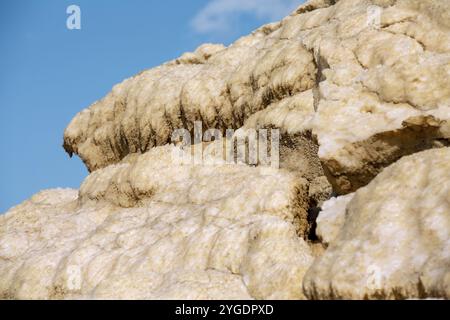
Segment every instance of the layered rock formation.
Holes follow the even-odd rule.
[[[86,179],[78,193],[73,190],[55,190],[42,192],[0,217],[0,291],[5,297],[24,298],[129,298],[148,299],[181,298],[196,299],[303,298],[301,279],[313,260],[313,251],[302,238],[307,226],[307,181],[287,172],[264,167],[256,168],[243,165],[195,166],[173,163],[172,152],[175,146],[156,147],[135,159],[126,159],[119,164],[95,171]]]
[[[339,201],[333,200],[329,207],[337,206],[334,214],[343,218],[324,222],[319,220],[318,224],[330,224],[321,231],[340,229],[323,255],[315,261],[304,280],[305,293],[311,298],[405,298],[450,297],[450,148],[426,151],[403,158],[379,174],[369,185],[358,190],[354,195],[346,196],[351,199],[344,211],[340,202],[348,202],[348,198]]]
[[[450,257],[449,155],[450,131],[450,3],[446,0],[311,0],[280,22],[266,25],[228,47],[208,44],[156,68],[147,70],[115,86],[109,95],[78,114],[64,132],[64,149],[71,155],[78,154],[91,172],[79,190],[47,190],[0,216],[0,296],[4,298],[122,298],[255,299],[449,297]],[[177,128],[195,136],[195,122],[200,120],[202,129],[237,130],[234,136],[248,138],[255,129],[280,129],[279,148],[270,150],[271,154],[279,153],[279,170],[256,163],[230,163],[215,153],[216,164],[192,164],[176,160],[192,153],[189,148],[170,145]],[[207,143],[221,147],[233,138]],[[328,200],[333,193],[344,196]]]
[[[173,129],[182,127],[192,130],[194,121],[201,120],[205,128],[241,128],[250,116],[254,115],[247,125],[275,125],[290,133],[312,131],[319,144],[319,155],[337,192],[348,193],[366,184],[386,166],[404,156],[439,144],[448,145],[450,134],[448,120],[450,113],[450,58],[449,5],[447,0],[427,0],[371,1],[363,0],[327,1],[311,1],[280,22],[265,26],[227,48],[215,45],[205,45],[196,50],[160,67],[143,72],[114,87],[110,94],[79,114],[67,128],[64,137],[65,150],[80,156],[91,171],[117,162],[130,153],[144,152],[155,146],[169,143]]]

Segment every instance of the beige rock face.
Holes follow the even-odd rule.
[[[305,276],[304,283],[305,292],[309,298],[399,298],[450,297],[450,148],[426,151],[403,158],[383,171],[367,186],[358,190],[347,206],[343,226],[322,257],[318,258]]]
[[[64,149],[71,155],[78,154],[91,172],[79,190],[44,190],[0,217],[0,298],[261,299],[348,298],[449,297],[449,222],[450,66],[450,2],[446,0],[311,0],[281,21],[264,26],[228,47],[209,43],[159,67],[139,73],[115,86],[107,96],[77,114],[64,132]],[[279,169],[249,164],[230,164],[213,152],[214,165],[184,163],[175,156],[193,151],[172,146],[172,134],[182,127],[195,135],[194,121],[202,121],[202,129],[236,129],[234,137],[248,138],[255,129],[279,129]],[[222,140],[201,144],[223,148]]]
[[[449,26],[450,4],[447,0],[407,0],[387,1],[351,0],[329,1],[309,1],[280,22],[264,26],[226,48],[219,45],[206,45],[160,67],[143,72],[114,87],[110,94],[76,116],[65,132],[64,145],[67,152],[79,154],[91,171],[118,162],[128,154],[144,152],[155,146],[169,143],[173,129],[182,127],[192,130],[194,120],[202,121],[205,128],[233,128],[275,126],[290,134],[312,132],[319,147],[318,154],[336,191],[342,194],[354,191],[374,178],[382,169],[405,155],[435,147],[449,144],[450,130],[448,120],[450,113],[450,30]]]
[[[320,213],[316,220],[317,226],[316,233],[321,242],[328,245],[333,242],[338,235],[345,221],[346,210],[348,204],[353,198],[354,194],[350,194],[342,196],[336,198],[334,197],[328,200],[322,205]]]
[[[261,167],[257,168],[243,165],[196,166],[175,164],[172,157],[175,146],[156,147],[143,155],[96,171],[85,180],[78,194],[75,190],[51,190],[42,192],[0,217],[0,296],[8,298],[68,298],[199,299],[303,299],[301,283],[304,274],[313,260],[312,251],[302,237],[307,225],[307,182],[284,170]]]

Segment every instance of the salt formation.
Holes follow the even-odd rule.
[[[305,292],[310,298],[401,298],[450,297],[450,148],[426,151],[405,157],[383,171],[369,185],[358,190],[347,205],[342,227],[323,255],[317,259],[306,275],[304,282]],[[332,202],[339,205],[339,201]]]
[[[52,190],[42,192],[0,217],[0,292],[4,297],[19,298],[124,298],[153,299],[176,298],[199,299],[272,299],[276,298],[291,299],[304,298],[301,286],[302,277],[313,260],[312,251],[302,237],[307,225],[307,182],[288,171],[242,165],[200,166],[173,164],[172,145],[152,149],[144,155],[95,171],[86,179],[78,193],[73,190]]]
[[[348,203],[352,200],[354,194],[350,194],[342,196],[336,198],[332,198],[327,201],[322,205],[320,213],[316,220],[317,226],[316,233],[320,240],[325,244],[331,244],[338,235],[343,225],[345,220],[345,216]]]
[[[185,298],[189,299],[280,298],[292,299],[311,298],[362,297],[377,298],[448,297],[449,258],[448,149],[450,138],[450,2],[446,0],[311,0],[281,21],[264,26],[227,47],[210,43],[156,68],[142,72],[115,86],[107,96],[77,114],[64,132],[64,148],[70,155],[77,154],[91,171],[79,190],[45,190],[0,217],[0,297],[8,298]],[[194,122],[201,121],[202,129],[237,130],[235,137],[248,137],[252,129],[280,129],[279,169],[245,164],[190,165],[174,162],[171,135],[181,127],[194,134]],[[402,248],[393,253],[397,241],[389,241],[385,236],[400,240]],[[313,263],[305,282],[302,277]],[[393,192],[386,195],[383,186]]]
[[[230,46],[206,45],[160,67],[143,72],[114,87],[111,93],[75,117],[65,132],[64,145],[67,152],[79,154],[91,171],[118,162],[128,154],[144,152],[155,146],[169,143],[172,129],[183,127],[192,130],[194,120],[201,120],[205,127],[218,129],[239,128],[248,120],[248,125],[276,125],[290,133],[311,131],[319,143],[319,156],[336,191],[340,193],[349,193],[366,184],[386,166],[404,156],[439,144],[448,145],[450,134],[448,120],[450,113],[450,13],[448,0],[408,0],[386,1],[343,0],[331,5],[334,1],[314,1],[304,5],[291,15],[279,22],[264,26]]]

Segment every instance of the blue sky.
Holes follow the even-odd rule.
[[[303,1],[299,0],[195,0],[191,1],[171,0],[162,1],[158,0],[1,0],[0,6],[0,213],[21,202],[42,189],[61,187],[77,188],[88,173],[78,157],[69,158],[61,146],[63,131],[75,114],[109,92],[113,85],[138,72],[177,57],[187,51],[191,51],[204,42],[230,43],[242,35],[247,34],[261,25],[282,18]],[[66,8],[73,3],[81,8],[81,30],[68,30],[66,26]]]

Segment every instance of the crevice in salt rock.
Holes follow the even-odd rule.
[[[287,133],[281,128],[271,125],[264,125],[257,128],[267,130],[267,140],[271,142],[271,130],[278,129],[281,131],[279,151],[280,169],[288,171],[298,177],[299,181],[306,181],[306,195],[301,192],[295,196],[293,203],[298,203],[298,207],[302,209],[298,213],[298,221],[294,223],[297,227],[298,235],[308,242],[315,243],[319,242],[315,232],[316,221],[318,213],[323,202],[329,199],[333,193],[331,186],[326,177],[320,160],[318,156],[318,151],[319,147],[316,139],[310,130],[299,132],[293,134]],[[243,161],[248,165],[258,167],[261,165],[258,158],[256,164],[249,164],[249,138],[246,134],[240,138],[244,144],[245,148],[245,153]],[[236,136],[231,141],[231,146],[234,151],[235,161],[238,150]],[[269,158],[272,151],[270,143],[267,145]],[[208,146],[211,142],[203,142],[204,146]],[[222,140],[218,143],[223,143],[225,148],[225,140]]]
[[[311,299],[373,299],[442,298],[446,299],[450,296],[448,247],[449,243],[449,208],[448,197],[450,188],[449,171],[450,148],[439,148],[420,152],[404,157],[385,169],[366,186],[359,189],[354,195],[344,196],[327,203],[328,217],[319,221],[322,236],[327,235],[329,245],[324,254],[314,262],[303,280],[304,294]]]
[[[403,122],[402,128],[390,131],[381,132],[363,141],[345,145],[340,152],[341,158],[351,154],[352,162],[344,161],[339,162],[334,159],[322,159],[323,166],[325,174],[332,185],[334,190],[339,194],[347,194],[353,192],[366,185],[386,167],[403,157],[425,150],[444,147],[450,145],[450,137],[442,130],[448,124],[430,115],[428,116],[411,117]]]
[[[330,198],[332,194],[332,190],[330,185],[324,174],[321,162],[318,156],[318,151],[319,147],[317,142],[310,130],[295,134],[283,134],[280,143],[280,167],[296,174],[308,181],[308,201],[307,220],[308,226],[307,231],[304,236],[304,240],[314,243],[320,242],[316,234],[316,222],[322,203]]]
[[[307,219],[309,224],[309,232],[307,237],[307,241],[308,240],[315,243],[316,242],[320,242],[320,240],[317,235],[316,233],[317,225],[316,221],[321,210],[318,206],[310,206],[308,210],[308,215]]]
[[[313,99],[314,111],[316,112],[318,109],[320,101],[320,83],[326,80],[326,78],[323,72],[325,69],[329,69],[330,67],[329,63],[326,60],[320,53],[320,51],[316,53],[312,52],[314,59],[314,61],[313,61],[315,65],[317,70],[316,74],[315,85],[313,89],[312,88],[313,94]]]

